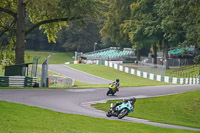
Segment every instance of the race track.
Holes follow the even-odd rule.
[[[107,84],[111,82],[112,82],[112,81],[99,77],[83,72],[72,68],[67,66],[68,65],[56,65],[53,64],[49,65],[48,69],[53,72],[58,73],[58,74],[66,76],[71,78],[85,83],[96,84]]]
[[[99,102],[104,102],[108,100],[117,99],[121,99],[133,97],[139,98],[146,97],[153,97],[157,96],[173,94],[189,91],[199,90],[200,86],[198,85],[169,85],[167,86],[162,86],[140,87],[132,87],[120,88],[120,91],[114,96],[106,96],[107,88],[85,89],[36,89],[27,90],[21,89],[15,90],[3,90],[5,89],[0,90],[0,100],[5,101],[23,104],[33,106],[39,107],[56,111],[60,112],[77,114],[107,119],[118,120],[118,119],[113,117],[109,118],[106,117],[106,113],[104,111],[100,111],[93,108],[89,105]],[[157,123],[146,120],[139,119],[126,117],[121,120],[124,121],[139,123],[142,123],[155,126],[169,128],[192,130],[200,131],[200,129],[191,128],[187,127],[177,126],[166,124]]]
[[[110,118],[107,118],[104,111],[99,111],[91,107],[90,104],[104,101],[114,99],[121,99],[131,97],[149,97],[156,96],[173,94],[183,92],[195,90],[199,89],[199,85],[187,86],[182,86],[178,85],[176,86],[167,86],[145,87],[137,87],[121,88],[119,93],[116,94],[116,96],[106,96],[107,88],[87,89],[60,89],[52,90],[54,89],[46,90],[47,89],[41,90],[0,90],[0,100],[5,101],[17,103],[44,108],[60,112],[78,114],[84,115],[101,118],[112,119],[118,120],[114,117]],[[122,121],[126,121],[147,124],[155,126],[170,128],[185,129],[192,130],[196,130],[200,131],[200,129],[188,128],[187,127],[175,126],[166,124],[162,124],[134,118],[125,117]]]

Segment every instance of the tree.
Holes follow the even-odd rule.
[[[56,43],[51,42],[50,44],[48,41],[48,40],[47,36],[43,33],[44,31],[45,30],[40,30],[37,28],[35,29],[30,33],[26,36],[25,49],[28,50],[28,49],[31,50],[37,51],[42,50],[46,50],[51,51],[56,50],[54,51],[59,51],[60,45],[58,45],[57,40],[56,38]],[[57,36],[59,36],[58,33]]]
[[[185,0],[167,0],[169,1],[163,0],[157,0],[156,5],[155,3],[155,8],[159,17],[161,18],[161,22],[160,27],[162,30],[164,34],[163,34],[164,54],[164,59],[166,60],[168,56],[168,49],[171,47],[176,47],[178,46],[183,47],[187,46],[192,45],[200,46],[200,41],[199,33],[200,25],[199,27],[200,20],[199,22],[200,10],[200,1],[196,0],[189,0],[191,1]]]
[[[88,23],[86,26],[82,27],[83,26],[79,27],[71,25],[69,27],[65,28],[61,31],[58,33],[58,37],[57,39],[58,45],[63,47],[66,51],[70,51],[85,52],[93,51],[94,49],[94,43],[96,42],[98,43],[96,44],[100,44],[100,40],[101,40],[99,32],[98,23],[93,20],[88,19]]]
[[[158,15],[163,18],[162,19],[161,28],[164,32],[165,33],[164,35],[165,39],[169,41],[171,45],[175,44],[175,46],[180,45],[184,46],[185,45],[196,45],[196,46],[200,45],[200,40],[199,33],[200,25],[199,27],[200,21],[200,17],[199,19],[200,13],[200,1],[196,0],[189,0],[191,1],[185,0],[171,0],[167,1],[163,0],[157,0],[157,4],[156,6]]]
[[[134,46],[138,52],[142,50],[141,49],[149,47],[153,47],[153,52],[154,64],[157,64],[157,46],[159,43],[161,39],[162,33],[159,27],[158,26],[160,22],[160,18],[157,15],[154,9],[154,6],[155,0],[136,0],[138,1],[134,1],[130,6],[131,10],[131,15],[129,19],[125,20],[123,24],[121,25],[121,29],[122,33],[127,34],[128,34],[129,38],[131,42]],[[139,54],[137,57],[138,61],[139,59]]]
[[[1,16],[0,25],[0,37],[5,34],[11,33],[15,35],[16,40],[15,47],[15,59],[16,57],[15,63],[18,64],[24,63],[24,41],[26,40],[26,36],[34,29],[39,27],[39,29],[44,29],[44,33],[47,35],[49,42],[53,41],[54,43],[57,34],[62,28],[63,26],[67,27],[70,22],[75,24],[75,23],[79,25],[86,22],[86,18],[90,17],[94,18],[101,15],[102,8],[104,8],[104,0],[0,0],[0,18]],[[29,23],[26,21],[30,21]],[[32,25],[27,25],[30,24]]]
[[[121,0],[110,0],[109,3],[110,4],[108,10],[105,14],[106,20],[105,18],[104,24],[101,30],[100,29],[100,33],[103,39],[103,41],[109,41],[116,43],[117,46],[124,47],[128,47],[132,46],[129,40],[128,36],[125,35],[120,32],[120,26],[123,22],[125,20],[130,17],[130,5],[132,2],[132,0],[125,0],[127,1]]]

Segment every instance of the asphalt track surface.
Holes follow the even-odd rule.
[[[49,65],[48,69],[53,72],[57,73],[61,75],[63,75],[71,78],[85,83],[96,84],[107,84],[111,82],[112,81],[103,78],[92,75],[78,70],[72,68],[67,66],[68,65],[56,65],[50,64],[52,65]]]
[[[198,85],[171,85],[167,86],[163,86],[141,87],[132,87],[120,88],[120,91],[114,96],[106,96],[107,88],[85,89],[43,89],[27,90],[21,89],[17,90],[0,90],[0,101],[6,101],[15,103],[26,104],[24,105],[34,106],[60,112],[67,113],[77,114],[89,116],[114,120],[118,120],[117,118],[113,117],[110,118],[106,117],[106,112],[94,109],[90,105],[95,103],[102,102],[106,102],[107,100],[120,99],[129,98],[133,96],[137,98],[148,97],[153,97],[157,96],[174,94],[189,91],[199,90],[200,86]],[[151,122],[147,120],[140,119],[134,118],[126,117],[119,121],[124,121],[137,123],[141,123],[159,127],[172,128],[190,130],[200,131],[200,129],[193,128],[166,124]]]

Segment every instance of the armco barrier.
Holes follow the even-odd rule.
[[[171,77],[158,75],[150,73],[144,72],[134,69],[133,69],[126,67],[123,66],[112,62],[113,61],[105,61],[104,63],[98,64],[97,62],[97,66],[98,65],[104,64],[106,66],[111,67],[117,70],[132,74],[137,76],[149,79],[163,82],[177,84],[191,84],[189,85],[196,84],[200,84],[200,77],[198,78],[183,78]]]
[[[37,84],[37,77],[33,77],[19,76],[0,76],[0,87],[32,87],[36,82]]]
[[[0,76],[0,87],[8,87],[9,85],[9,77],[5,76],[6,77]]]
[[[37,83],[37,77],[25,77],[24,84],[25,87],[30,87],[34,86],[35,83]]]
[[[12,87],[24,87],[24,84],[25,76],[9,76],[9,86]]]

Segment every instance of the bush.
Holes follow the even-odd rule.
[[[200,64],[200,55],[199,55],[194,58],[194,62],[197,64]]]

